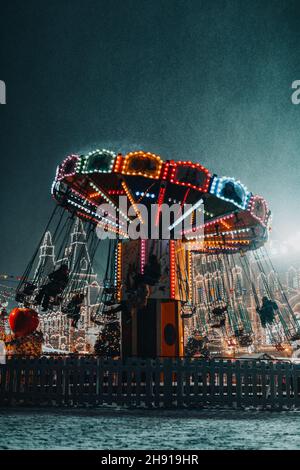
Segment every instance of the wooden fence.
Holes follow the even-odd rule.
[[[132,358],[124,360],[113,360],[97,358],[92,356],[83,356],[78,358],[66,357],[43,357],[39,359],[21,358],[12,358],[0,366],[0,406],[30,405],[35,406],[88,406],[115,405],[131,407],[181,408],[186,407],[256,407],[277,409],[288,408],[300,408],[300,366],[286,362],[245,361],[216,359],[209,361],[198,359],[144,359]]]

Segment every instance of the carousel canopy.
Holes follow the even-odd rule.
[[[204,213],[201,224],[195,224],[188,230],[181,231],[183,240],[189,242],[192,250],[205,253],[247,251],[262,246],[267,239],[271,213],[264,198],[249,191],[243,183],[231,177],[218,177],[200,164],[188,161],[163,160],[160,156],[147,152],[139,151],[131,152],[124,156],[110,151],[97,149],[85,155],[70,155],[58,166],[56,176],[52,188],[52,193],[57,202],[83,219],[88,220],[125,239],[129,238],[127,228],[132,221],[138,217],[143,224],[139,204],[149,207],[154,205],[158,206],[156,221],[159,221],[160,209],[163,205],[172,206],[177,203],[182,207],[189,205],[192,219],[198,211]],[[127,198],[131,212],[126,212],[119,204],[120,195]],[[101,211],[101,204],[106,204],[109,209]]]

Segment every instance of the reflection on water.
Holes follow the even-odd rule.
[[[135,449],[176,450],[185,449],[300,449],[299,425],[300,421],[300,412],[214,411],[165,411],[69,410],[56,411],[40,410],[14,410],[0,410],[0,449],[108,449],[112,450]]]

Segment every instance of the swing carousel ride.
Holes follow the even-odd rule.
[[[50,311],[60,311],[70,319],[71,327],[76,328],[86,295],[86,288],[93,273],[91,266],[96,255],[106,259],[103,287],[91,314],[91,319],[99,330],[94,352],[99,355],[152,357],[167,356],[186,356],[237,355],[241,353],[259,351],[264,345],[282,352],[289,349],[292,343],[300,338],[299,324],[264,246],[268,238],[271,214],[266,201],[260,196],[252,194],[242,183],[230,177],[218,177],[198,163],[187,161],[162,160],[159,156],[139,151],[129,153],[125,156],[106,150],[97,150],[84,155],[70,155],[59,165],[52,187],[52,195],[57,203],[45,231],[53,224],[55,244],[58,248],[56,270],[52,269],[46,262],[37,264],[38,247],[16,289],[16,300],[19,305],[8,317],[17,343],[36,334],[37,318]],[[74,240],[75,250],[66,249],[66,241],[79,218],[85,228],[91,257],[85,276],[76,274],[82,259],[80,240]],[[276,290],[269,285],[267,273],[271,270],[276,278]],[[163,216],[166,207],[173,208],[167,225],[168,237]],[[142,235],[138,238],[131,236],[130,227],[139,228]],[[255,280],[260,276],[262,288],[258,290]],[[29,329],[23,312],[32,319]],[[182,223],[186,218],[190,221],[188,228]],[[179,227],[181,237],[173,234]]]

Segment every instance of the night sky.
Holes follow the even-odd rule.
[[[22,273],[48,220],[54,203],[49,195],[57,164],[68,154],[102,147],[123,152],[140,149],[157,153],[166,159],[190,159],[201,163],[217,174],[238,177],[252,191],[263,195],[268,200],[274,216],[273,237],[281,239],[300,229],[299,217],[300,201],[300,107],[291,103],[291,83],[300,78],[300,1],[278,0],[193,0],[0,0],[0,79],[7,83],[7,105],[0,105],[0,156],[1,192],[0,271],[16,274]]]

